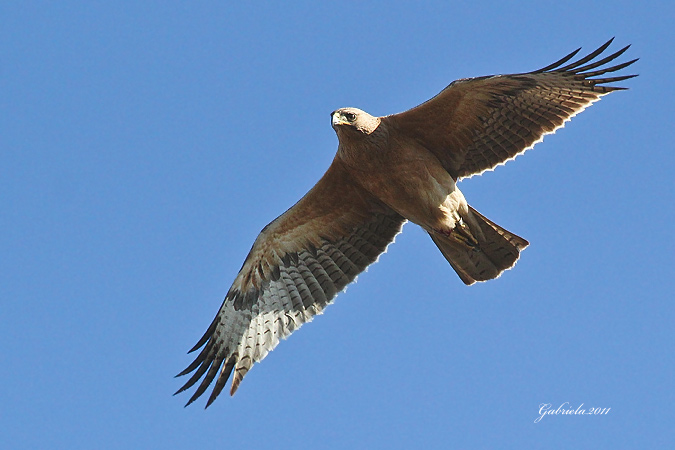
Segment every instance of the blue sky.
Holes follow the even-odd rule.
[[[0,415],[2,448],[204,448],[208,447],[289,448],[655,448],[673,440],[674,309],[673,180],[673,2],[616,2],[597,8],[586,2],[363,2],[312,2],[251,6],[230,2],[63,2],[5,2],[0,8],[0,299]],[[409,223],[390,250],[321,316],[291,336],[250,372],[233,398],[223,395],[205,412],[204,398],[184,410],[189,395],[171,396],[184,382],[172,378],[192,360],[186,353],[209,325],[259,230],[294,203],[318,180],[332,160],[337,143],[328,114],[338,107],[357,106],[377,116],[403,111],[429,98],[456,78],[535,70],[581,46],[591,51],[615,35],[614,49],[633,44],[624,60],[641,57],[633,67],[640,77],[624,82],[631,90],[609,95],[516,161],[459,185],[470,203],[489,218],[532,242],[515,268],[496,281],[465,288],[423,231]],[[565,404],[612,409],[604,416],[549,416],[534,424],[541,403]]]

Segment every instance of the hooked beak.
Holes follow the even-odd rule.
[[[331,114],[331,118],[332,126],[334,127],[336,126],[348,124],[348,123],[340,113],[339,115],[337,111],[333,111]]]

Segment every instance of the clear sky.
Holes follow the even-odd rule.
[[[4,2],[0,9],[0,228],[0,448],[336,448],[654,448],[673,442],[674,294],[673,75],[675,71],[673,1],[618,1],[600,7],[586,1],[474,2],[296,2],[249,6],[241,2]],[[189,395],[171,396],[185,381],[172,378],[193,359],[185,353],[207,328],[259,230],[294,203],[318,180],[332,160],[337,144],[328,113],[342,106],[357,106],[377,116],[402,111],[428,99],[456,78],[537,70],[580,46],[591,51],[615,35],[614,49],[633,44],[624,59],[641,58],[631,69],[641,76],[623,83],[631,89],[604,98],[527,154],[494,171],[459,184],[469,202],[488,217],[532,242],[515,268],[497,280],[466,288],[423,231],[409,223],[387,254],[317,318],[290,337],[249,373],[234,398],[224,394],[205,412],[203,398],[184,410]],[[541,403],[557,408],[612,408],[602,416],[548,416],[536,423]]]

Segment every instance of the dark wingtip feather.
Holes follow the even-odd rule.
[[[224,357],[221,356],[216,358],[210,365],[208,372],[190,399],[185,406],[187,406],[192,403],[202,395],[206,390],[209,386],[213,380],[216,374],[220,368],[223,361]]]
[[[207,343],[207,344],[189,366],[177,375],[175,376],[178,377],[183,376],[188,374],[195,370],[201,364],[206,360],[210,359],[210,355],[214,345],[214,341],[212,340]]]
[[[566,71],[570,71],[570,70],[578,67],[590,61],[605,51],[609,46],[613,42],[614,38],[612,38],[604,44],[597,49],[581,59],[574,62],[563,67],[557,68],[556,71],[562,72]]]
[[[201,362],[196,359],[189,365],[189,366],[178,374],[173,377],[176,378],[187,375],[193,371],[198,367]]]
[[[604,92],[609,92],[623,90],[629,90],[625,87],[615,86],[606,86],[605,83],[612,83],[621,81],[633,78],[639,76],[636,74],[632,74],[634,75],[629,75],[609,78],[588,80],[593,82],[592,87],[593,89],[597,88],[602,90]]]
[[[211,367],[214,361],[210,361],[210,362],[202,364],[199,369],[174,395],[182,392],[188,389],[194,385],[202,377],[209,367]]]
[[[206,404],[205,409],[209,407],[215,400],[219,395],[223,389],[227,382],[235,365],[237,359],[236,354],[231,356],[227,363],[222,367],[220,374],[218,378],[210,396]]]
[[[609,83],[621,81],[633,78],[638,76],[638,74],[630,74],[632,75],[618,76],[620,77],[604,78],[597,81],[604,83]]]
[[[565,63],[574,57],[581,49],[581,47],[580,47],[575,50],[559,60],[547,66],[532,72],[533,74],[540,73],[552,70]]]
[[[216,316],[204,334],[200,339],[188,352],[188,354],[192,353],[202,347],[208,340],[214,332],[218,324],[219,319],[219,315]]]
[[[615,59],[620,56],[631,47],[628,44],[627,46],[612,54],[594,63],[589,64],[581,67],[577,67],[573,70],[568,70],[571,72],[581,74],[587,71],[603,65]]]
[[[620,70],[629,66],[636,62],[640,58],[637,58],[630,61],[607,68],[591,72],[583,72],[584,77],[589,78]]]
[[[578,60],[561,67],[561,65],[571,59],[580,49],[576,50],[562,59],[546,67],[530,73],[534,74],[547,73],[573,77],[576,81],[583,82],[590,90],[606,93],[618,90],[624,90],[628,88],[610,86],[606,86],[606,84],[625,80],[636,77],[638,75],[630,75],[614,77],[600,78],[594,78],[611,72],[615,72],[625,68],[635,63],[639,58],[634,59],[614,66],[602,67],[625,53],[630,48],[630,44],[613,53],[595,62],[590,62],[603,53],[610,45],[614,40],[614,36],[605,43],[594,51]],[[597,68],[601,69],[591,71]]]

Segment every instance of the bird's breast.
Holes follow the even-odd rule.
[[[456,188],[455,181],[447,172],[433,154],[413,143],[403,143],[389,140],[384,147],[351,148],[344,152],[348,157],[344,162],[355,181],[374,196],[409,220],[425,228],[436,228],[441,224],[447,222],[449,211],[457,209],[461,194]]]

